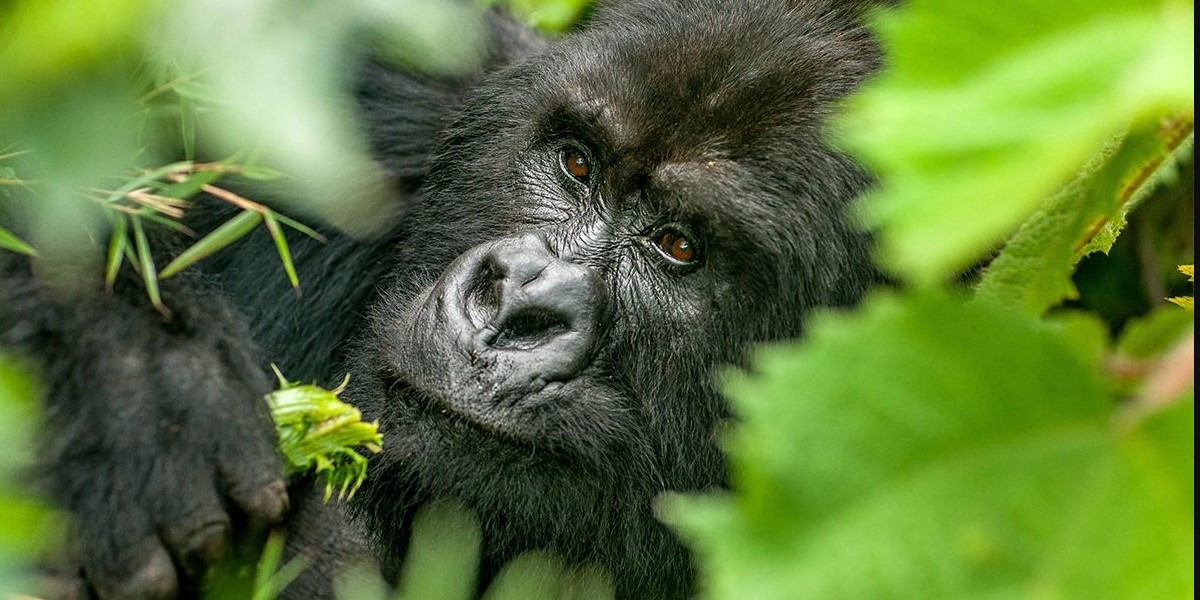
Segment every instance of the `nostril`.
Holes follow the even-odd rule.
[[[542,308],[525,308],[506,318],[497,328],[496,334],[489,342],[491,346],[504,349],[527,349],[535,347],[546,341],[568,332],[571,328],[570,320],[561,314]]]

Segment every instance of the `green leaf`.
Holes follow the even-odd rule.
[[[161,275],[162,280],[170,277],[227,246],[251,231],[255,227],[263,221],[262,213],[247,210],[226,222],[184,251],[166,266]]]
[[[462,505],[453,503],[432,503],[421,508],[413,522],[411,538],[400,579],[397,598],[455,600],[468,600],[475,597],[481,538],[478,518]]]
[[[288,226],[299,231],[309,237],[323,243],[327,242],[327,238],[315,230],[301,223],[282,214],[276,213],[274,215],[279,221]]]
[[[1194,590],[1193,399],[1189,397],[1133,426],[1118,427],[1117,406],[1096,366],[1080,359],[1080,338],[1012,311],[929,293],[911,298],[883,296],[870,299],[859,315],[818,319],[804,344],[764,351],[755,364],[755,375],[733,375],[727,387],[742,421],[729,443],[737,493],[732,496],[676,498],[662,505],[663,514],[680,528],[699,551],[708,598],[800,599],[1079,598],[1100,599],[1191,598]]]
[[[37,254],[34,248],[6,229],[0,226],[0,248],[27,255],[32,256]]]
[[[880,15],[878,28],[889,56],[889,70],[852,102],[840,125],[847,141],[881,177],[880,186],[861,205],[867,222],[880,230],[881,260],[898,273],[916,283],[940,282],[988,253],[1059,187],[1110,137],[1133,122],[1170,112],[1191,110],[1194,102],[1194,4],[1185,0],[1070,0],[1059,2],[1012,0],[1001,10],[991,3],[950,0],[914,0],[898,10]]]
[[[277,251],[287,275],[292,288],[298,292],[300,290],[298,276],[295,269],[286,238],[273,213],[269,211],[263,214],[267,228],[276,246]]]
[[[111,218],[112,226],[112,231],[107,251],[105,274],[105,288],[112,291],[128,246],[127,217],[114,211]]]
[[[140,267],[140,271],[147,294],[153,306],[164,314],[168,312],[165,306],[162,302],[158,283],[159,283],[156,267],[149,246],[148,240],[144,230],[141,217],[134,216],[130,218],[133,227],[135,243],[134,253]]]
[[[1190,115],[1171,119],[1167,127],[1160,128],[1159,135],[1163,144],[1154,144],[1148,140],[1144,142],[1149,153],[1145,162],[1131,169],[1118,193],[1119,210],[1115,216],[1095,224],[1095,231],[1077,248],[1076,260],[1095,252],[1108,252],[1127,223],[1127,217],[1162,184],[1178,177],[1178,169],[1194,151],[1194,124]]]
[[[272,600],[280,594],[295,578],[299,576],[308,565],[309,557],[304,555],[298,555],[285,564],[281,564],[285,544],[283,536],[280,532],[273,532],[268,538],[264,547],[255,572],[252,600]]]
[[[195,196],[201,189],[204,186],[212,183],[219,179],[223,173],[220,171],[212,170],[214,171],[199,171],[188,174],[184,180],[164,187],[159,193],[160,195],[175,198],[185,199]]]
[[[1033,214],[1007,243],[1000,255],[990,263],[976,290],[979,297],[992,302],[1021,308],[1033,314],[1040,314],[1065,299],[1077,297],[1071,278],[1075,265],[1082,256],[1096,250],[1107,252],[1125,222],[1125,215],[1157,185],[1157,179],[1151,174],[1174,160],[1173,152],[1183,147],[1190,153],[1190,134],[1182,142],[1171,131],[1163,131],[1156,122],[1134,130],[1111,149],[1104,151],[1082,175],[1048,201]],[[1171,148],[1163,144],[1172,142],[1178,146]]]

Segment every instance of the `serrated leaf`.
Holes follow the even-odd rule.
[[[1167,298],[1168,301],[1176,305],[1189,311],[1194,311],[1194,297],[1175,297]],[[1180,265],[1178,268],[1179,272],[1187,276],[1189,281],[1194,283],[1194,264]]]
[[[35,249],[17,236],[6,229],[0,226],[0,248],[5,249],[22,254],[33,256],[37,254]]]
[[[881,177],[880,187],[861,205],[868,224],[880,229],[880,257],[886,266],[916,283],[940,282],[988,253],[1082,165],[1104,140],[1136,120],[1171,110],[1191,111],[1194,101],[1194,6],[1184,0],[1012,1],[1002,11],[992,4],[943,0],[915,0],[880,18],[879,28],[889,59],[889,70],[854,100],[841,124],[848,142]]]
[[[181,253],[166,266],[159,277],[165,279],[170,277],[227,246],[245,235],[262,222],[263,218],[262,213],[247,210],[229,220]]]
[[[737,494],[668,501],[661,510],[698,548],[707,598],[816,599],[1087,598],[1091,599],[1192,598],[1194,583],[1193,401],[1190,396],[1135,426],[1117,426],[1117,406],[1096,366],[1080,360],[1079,340],[1016,312],[932,294],[909,298],[890,296],[870,298],[860,315],[816,320],[805,344],[766,351],[755,362],[755,375],[732,376],[727,387],[742,420],[729,444]]]
[[[1173,139],[1174,147],[1165,147],[1164,132],[1155,121],[1130,132],[1113,149],[1104,151],[1082,175],[1039,208],[1020,228],[1006,244],[1003,251],[990,263],[975,291],[980,298],[995,303],[1021,308],[1033,314],[1040,314],[1063,300],[1077,296],[1071,277],[1075,265],[1082,256],[1097,250],[1107,252],[1125,222],[1125,215],[1158,184],[1152,173],[1173,159],[1173,152],[1179,149],[1180,139]]]
[[[1171,119],[1168,127],[1164,127],[1160,133],[1165,145],[1161,150],[1155,149],[1155,155],[1137,168],[1119,193],[1120,208],[1117,214],[1097,224],[1095,231],[1090,232],[1090,237],[1083,240],[1076,252],[1076,260],[1095,252],[1108,252],[1127,223],[1127,217],[1134,210],[1161,185],[1177,177],[1178,167],[1194,152],[1194,123],[1190,114]]]

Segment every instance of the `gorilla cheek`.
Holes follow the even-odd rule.
[[[401,379],[442,403],[442,407],[484,426],[506,430],[521,421],[518,415],[556,397],[555,392],[589,365],[594,352],[606,303],[600,278],[590,269],[558,258],[539,235],[527,234],[478,245],[460,256],[397,325],[399,355],[391,358]]]

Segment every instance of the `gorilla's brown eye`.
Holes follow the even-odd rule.
[[[691,264],[697,259],[697,249],[694,243],[690,239],[680,232],[672,230],[662,232],[656,243],[660,251],[668,258],[676,262],[683,264]]]
[[[564,171],[573,178],[581,182],[587,183],[591,170],[591,165],[589,159],[580,151],[572,149],[564,149],[560,155],[560,160]]]

